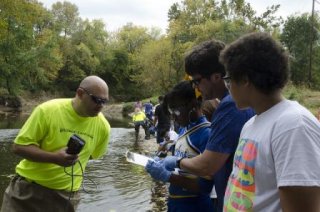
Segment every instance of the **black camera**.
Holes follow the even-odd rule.
[[[85,143],[85,141],[75,134],[73,134],[70,138],[68,142],[67,147],[68,147],[66,151],[68,154],[72,154],[74,155],[79,154],[83,147],[84,147]]]

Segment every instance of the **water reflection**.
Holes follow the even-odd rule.
[[[165,198],[167,190],[164,184],[154,182],[146,173],[142,167],[126,162],[124,155],[127,150],[138,152],[145,152],[140,142],[134,142],[133,129],[119,128],[112,128],[109,149],[108,153],[101,160],[90,161],[85,172],[86,178],[84,181],[84,189],[86,190],[81,192],[81,202],[77,211],[84,212],[96,212],[117,211],[121,212],[126,211],[153,211],[157,212],[166,211],[166,200]],[[0,168],[1,172],[0,177],[0,204],[2,204],[2,195],[9,182],[9,175],[14,174],[14,168],[20,159],[10,152],[10,146],[18,131],[15,129],[0,130]],[[96,185],[91,182],[94,181]]]
[[[11,113],[0,113],[0,129],[17,129],[21,127],[26,120],[28,118],[29,114],[19,113],[15,113],[9,112]]]
[[[14,174],[15,170],[14,169],[20,158],[12,154],[10,150],[11,142],[14,138],[18,131],[19,130],[0,130],[0,203],[1,201],[0,206],[2,203],[2,199],[5,188],[7,187],[10,180],[10,175]],[[6,134],[8,135],[6,138]]]

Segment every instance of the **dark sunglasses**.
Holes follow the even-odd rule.
[[[97,104],[100,105],[105,105],[107,103],[108,99],[100,98],[90,93],[85,88],[81,87],[78,87],[81,89],[85,91],[86,93],[86,94],[90,96],[92,101]]]

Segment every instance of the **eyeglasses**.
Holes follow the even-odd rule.
[[[221,78],[224,80],[225,85],[227,89],[230,89],[231,79],[231,77],[229,76],[225,76]]]
[[[90,93],[89,92],[89,91],[82,87],[78,87],[80,88],[86,92],[86,94],[90,96],[92,101],[97,104],[100,105],[105,105],[107,103],[108,99],[101,98],[94,95]]]
[[[180,111],[178,108],[169,108],[168,106],[168,110],[170,114],[171,115],[180,116],[181,112]]]
[[[201,84],[202,77],[200,77],[196,79],[193,79],[190,81],[193,86],[199,86],[200,82]]]

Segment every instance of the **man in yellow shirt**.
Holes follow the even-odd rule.
[[[5,192],[1,212],[10,211],[46,211],[49,207],[51,211],[75,211],[77,205],[79,201],[79,196],[78,191],[81,185],[83,178],[82,176],[89,158],[95,159],[105,154],[108,146],[110,131],[110,126],[101,111],[109,98],[108,86],[104,80],[96,76],[87,76],[80,84],[76,91],[75,97],[71,99],[55,99],[44,103],[36,107],[20,131],[13,144],[13,152],[23,158],[16,167],[16,175],[11,181],[9,186]],[[74,141],[73,146],[68,145],[69,140]],[[70,147],[83,147],[81,148],[72,148]]]
[[[140,126],[142,126],[144,128],[145,132],[145,138],[146,140],[150,139],[150,133],[147,126],[147,118],[145,114],[141,109],[137,107],[136,109],[135,107],[135,111],[133,115],[132,120],[134,124],[135,130],[135,135],[137,140],[138,138],[138,137]]]

